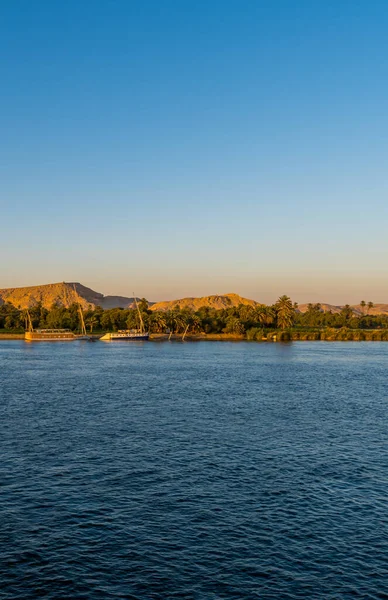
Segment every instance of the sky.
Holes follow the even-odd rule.
[[[34,285],[60,281],[78,281],[104,294],[139,295],[153,301],[234,292],[269,304],[285,293],[298,302],[356,303],[360,301],[388,302],[387,260],[388,190],[388,3],[384,0],[234,0],[82,0],[11,0],[0,2],[0,288]]]

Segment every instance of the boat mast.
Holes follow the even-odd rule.
[[[81,335],[84,336],[86,336],[87,335],[86,330],[82,307],[79,301],[77,299],[78,310],[80,318],[81,331]],[[77,295],[75,284],[73,284],[73,288],[76,295]]]
[[[144,324],[142,317],[137,301],[135,294],[133,293],[135,304],[138,312],[140,323],[140,332],[143,333],[144,333],[145,329]]]
[[[32,322],[29,311],[28,312],[28,308],[26,311],[26,328],[28,332],[33,332],[33,327]]]
[[[86,336],[86,328],[84,319],[83,312],[81,305],[79,303],[78,308],[80,317],[81,329],[81,334],[84,336]]]

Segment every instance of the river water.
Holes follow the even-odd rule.
[[[11,341],[0,344],[0,598],[99,599],[295,599],[388,598],[388,343],[304,343],[289,344],[205,342],[191,343],[29,343]]]

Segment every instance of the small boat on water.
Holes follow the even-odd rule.
[[[149,340],[149,332],[146,333],[143,319],[135,295],[134,300],[138,314],[139,318],[140,328],[138,329],[119,330],[116,332],[109,332],[100,338],[100,340],[105,341],[145,341]]]

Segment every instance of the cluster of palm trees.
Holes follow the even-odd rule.
[[[366,314],[368,315],[370,310],[374,307],[374,303],[370,301],[367,303],[363,300],[361,300],[360,305],[362,312],[365,316],[365,310],[367,307],[367,311]]]
[[[259,305],[242,305],[219,310],[208,307],[203,307],[196,312],[189,309],[178,309],[163,311],[150,311],[147,300],[143,299],[139,302],[139,307],[146,329],[153,333],[173,332],[178,334],[187,331],[194,333],[202,332],[209,333],[228,333],[242,335],[249,329],[253,327],[270,328],[277,327],[283,329],[291,327],[295,318],[295,307],[288,296],[281,296],[273,306]],[[90,333],[103,330],[114,330],[139,327],[139,314],[136,308],[124,309],[117,308],[106,310],[99,307],[91,308],[84,313],[86,327]],[[49,310],[38,305],[30,309],[31,318],[34,327],[68,328],[76,331],[79,325],[78,306],[73,304],[70,308],[54,306]],[[10,305],[4,305],[0,311],[0,328],[17,329],[24,327],[24,312]]]
[[[244,304],[219,310],[205,306],[196,311],[178,308],[165,311],[152,311],[149,307],[147,300],[143,299],[139,302],[139,309],[146,329],[152,333],[163,333],[170,332],[178,334],[193,333],[247,335],[261,335],[266,330],[279,329],[283,331],[293,328],[305,330],[309,328],[336,328],[347,327],[354,329],[388,328],[388,316],[368,314],[374,306],[373,302],[360,301],[362,315],[358,314],[349,305],[345,305],[339,313],[323,312],[321,304],[309,304],[306,312],[302,313],[298,310],[298,305],[284,294],[272,305],[256,305]],[[123,329],[139,328],[139,314],[136,308],[123,309],[117,308],[106,310],[98,307],[87,310],[84,315],[87,328],[90,333]],[[73,305],[68,308],[55,306],[48,310],[38,305],[30,309],[30,315],[34,327],[67,328],[76,331],[79,326],[78,305]],[[17,330],[24,328],[24,312],[7,303],[0,307],[0,329]]]
[[[156,333],[162,333],[166,331],[171,331],[175,333],[183,333],[188,327],[192,333],[201,331],[201,321],[199,317],[195,312],[187,310],[173,310],[171,311],[162,312],[160,311],[150,312],[150,314],[143,315],[144,322],[149,331]],[[134,315],[135,320],[136,322],[136,315]]]
[[[291,327],[295,319],[296,309],[289,297],[284,295],[272,306],[260,305],[255,306],[242,304],[237,307],[218,310],[206,306],[195,312],[189,309],[176,309],[163,312],[159,311],[151,312],[143,303],[143,319],[147,327],[151,332],[160,333],[166,330],[178,333],[188,330],[193,333],[204,331],[208,333],[227,333],[243,335],[251,327],[257,326],[266,328],[275,326],[281,329],[286,329]],[[132,318],[136,324],[136,315],[130,315],[128,326],[132,324]]]

